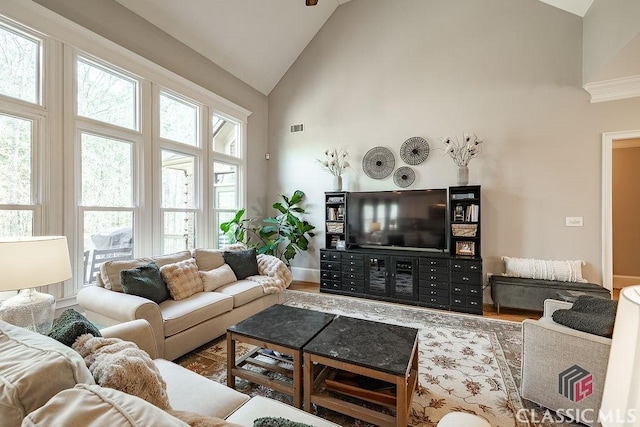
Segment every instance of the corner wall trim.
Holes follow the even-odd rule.
[[[320,273],[319,269],[302,268],[298,267],[292,267],[291,270],[293,275],[293,279],[297,281],[302,281],[316,283],[320,283]]]
[[[616,79],[587,83],[583,87],[591,96],[591,103],[610,101],[636,97],[640,97],[640,75]]]

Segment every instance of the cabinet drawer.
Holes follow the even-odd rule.
[[[321,261],[340,261],[341,257],[341,253],[337,251],[321,251],[320,253],[320,257]]]
[[[482,261],[463,260],[459,260],[455,259],[451,261],[451,272],[471,272],[482,273]]]
[[[419,294],[422,298],[422,296],[435,297],[441,297],[448,298],[449,296],[449,292],[447,289],[429,288],[420,288],[419,290]]]
[[[448,293],[449,287],[449,283],[447,282],[424,280],[420,279],[422,280],[419,280],[419,286],[420,288],[439,289],[445,289]]]
[[[466,307],[466,298],[465,296],[457,295],[452,295],[451,300],[451,306]]]
[[[425,303],[433,304],[438,305],[449,305],[449,298],[447,297],[443,297],[424,295],[420,295],[419,297],[419,301]]]
[[[482,301],[482,297],[477,297],[479,298],[473,297],[469,297],[468,295],[467,300],[467,304],[465,305],[469,308],[476,308],[482,310],[482,306],[483,302]]]
[[[357,293],[361,294],[364,293],[364,285],[360,286],[352,285],[348,285],[343,283],[342,286],[342,291],[347,292],[353,293]]]
[[[341,265],[339,261],[337,262],[324,261],[322,262],[321,263],[321,270],[335,270],[340,271],[341,269]]]
[[[339,280],[341,279],[341,275],[340,271],[332,270],[321,270],[321,279],[324,280]]]
[[[419,278],[421,280],[431,281],[448,282],[449,278],[448,274],[424,273],[426,274],[420,273]]]
[[[361,265],[360,266],[354,265],[355,266],[342,264],[341,267],[343,272],[348,273],[357,273],[365,275],[364,274],[364,267],[365,266]]]
[[[364,265],[364,259],[345,259],[343,256],[342,261],[343,266],[352,266],[363,267]]]
[[[320,284],[320,288],[322,289],[335,290],[341,290],[341,282],[337,281],[325,280],[321,280]]]
[[[447,259],[424,258],[420,258],[419,263],[420,267],[427,266],[438,266],[448,268],[449,266],[449,260]]]
[[[465,283],[474,284],[482,284],[482,273],[469,273],[451,272],[451,283],[460,283],[467,284]]]
[[[348,272],[344,269],[343,268],[342,275],[342,279],[345,280],[364,280],[364,275],[362,271],[358,272]]]
[[[467,285],[466,290],[466,294],[471,297],[482,297],[482,286],[476,285]]]
[[[364,288],[364,281],[363,279],[359,280],[355,279],[343,279],[342,282],[342,286],[344,290],[346,288],[344,287],[349,287],[353,286],[360,287]]]
[[[450,289],[452,295],[462,296],[466,295],[466,285],[462,284],[452,283]]]
[[[364,255],[355,253],[346,252],[341,254],[341,258],[343,261],[346,260],[360,260],[364,261]]]
[[[422,266],[422,264],[419,268],[419,272],[421,275],[436,274],[448,274],[449,272],[448,268],[445,266]]]

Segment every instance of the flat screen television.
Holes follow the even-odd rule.
[[[443,251],[447,249],[446,227],[447,219],[447,189],[430,189],[422,190],[387,191],[369,192],[347,192],[347,234],[346,239],[348,247],[377,247],[401,249]]]

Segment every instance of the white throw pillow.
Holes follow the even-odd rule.
[[[208,271],[200,271],[199,273],[202,280],[204,284],[204,291],[213,291],[218,288],[227,284],[237,281],[236,275],[228,264],[223,264],[222,266]]]
[[[585,262],[581,260],[548,260],[528,259],[508,257],[502,257],[505,264],[505,276],[567,282],[587,282],[582,276],[582,266]]]
[[[175,263],[162,266],[160,271],[169,291],[171,298],[177,301],[184,299],[204,290],[202,279],[200,277],[196,262],[193,258]]]

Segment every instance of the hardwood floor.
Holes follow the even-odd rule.
[[[483,316],[489,318],[513,321],[520,322],[525,319],[537,319],[541,317],[541,312],[523,310],[509,309],[502,308],[499,315],[491,304],[485,304],[483,308]],[[293,290],[316,293],[319,293],[319,283],[295,281],[290,284],[289,289]]]

